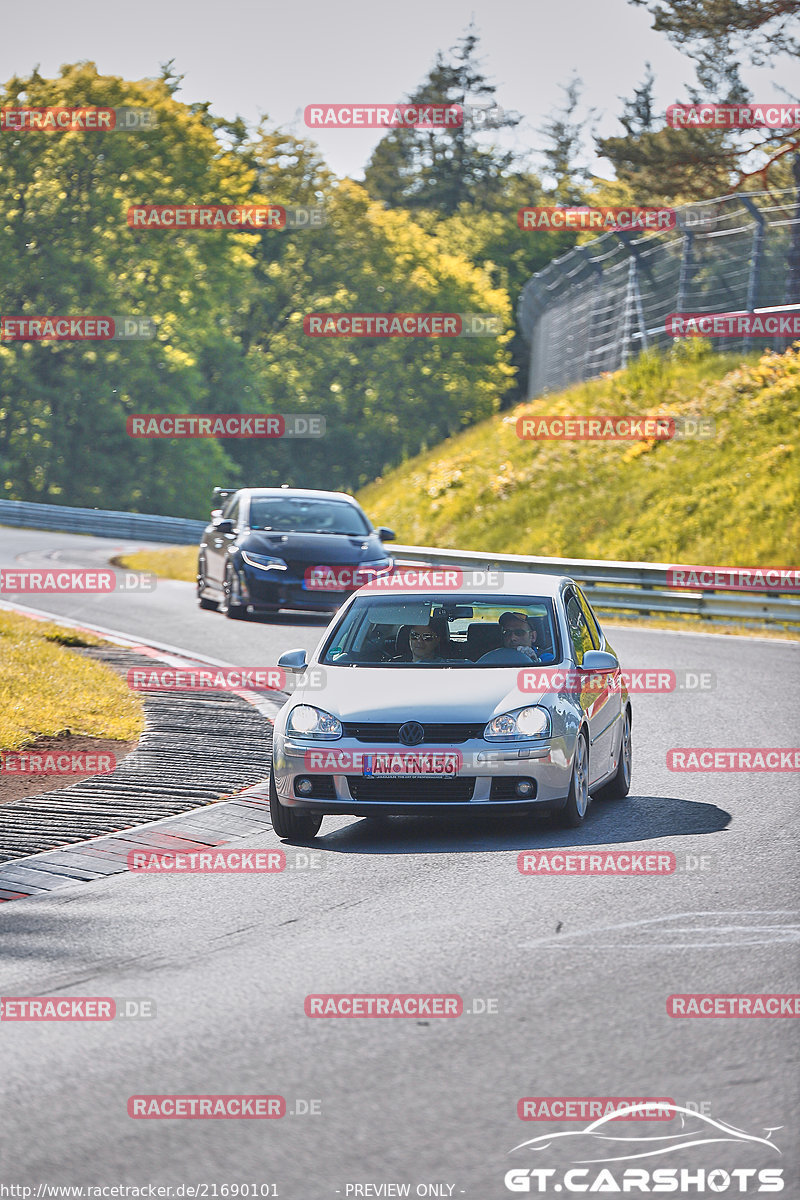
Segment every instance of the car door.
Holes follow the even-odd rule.
[[[236,539],[240,513],[241,493],[235,493],[224,504],[219,518],[214,523],[208,539],[207,556],[207,578],[217,587],[221,587],[224,576],[228,549]],[[230,532],[224,531],[230,528]],[[232,523],[229,527],[228,522]]]
[[[593,678],[587,675],[587,686],[581,692],[578,698],[587,718],[590,738],[590,785],[599,780],[608,773],[611,751],[611,744],[615,728],[613,689],[609,690],[603,677]],[[584,655],[590,650],[600,650],[600,635],[594,622],[584,610],[576,587],[571,586],[564,591],[565,609],[570,637],[573,660],[578,668],[582,668]]]

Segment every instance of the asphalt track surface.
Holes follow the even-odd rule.
[[[796,1020],[775,1018],[671,1019],[665,1005],[671,993],[792,993],[797,981],[797,775],[764,772],[677,774],[665,765],[671,747],[790,747],[798,744],[796,643],[613,628],[609,635],[625,666],[713,672],[713,689],[634,697],[634,785],[627,801],[593,804],[581,830],[484,817],[457,828],[443,820],[326,818],[317,840],[320,869],[268,875],[119,875],[0,906],[0,996],[148,998],[156,1007],[152,1020],[0,1023],[0,1181],[11,1185],[133,1185],[197,1185],[272,1184],[285,1200],[405,1194],[493,1199],[512,1195],[503,1178],[510,1168],[564,1168],[598,1158],[620,1176],[627,1167],[738,1170],[784,1169],[784,1196],[798,1198]],[[18,598],[28,606],[246,666],[272,665],[283,649],[316,645],[325,621],[294,616],[243,624],[197,609],[190,584],[162,582],[152,594]],[[659,1097],[706,1111],[751,1137],[674,1150],[660,1158],[610,1164],[619,1143],[561,1139],[544,1150],[511,1150],[528,1139],[589,1124],[524,1122],[516,1114],[521,1097]],[[681,869],[666,877],[522,877],[516,866],[520,850],[599,848],[676,852]],[[306,995],[325,993],[457,993],[466,1012],[455,1019],[313,1019],[303,1012]],[[288,1114],[279,1120],[137,1120],[127,1116],[128,1097],[147,1094],[280,1095]],[[126,543],[49,533],[1,530],[0,565],[99,565]],[[678,1130],[679,1121],[614,1124],[612,1134],[649,1138]],[[318,1115],[290,1115],[299,1101],[317,1101]],[[687,1179],[675,1194],[710,1195]],[[259,848],[281,845],[272,833],[258,838]],[[756,1176],[748,1176],[748,1194],[759,1194]],[[740,1195],[733,1176],[722,1194]]]

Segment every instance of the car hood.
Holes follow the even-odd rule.
[[[388,554],[379,539],[373,535],[356,536],[328,534],[264,532],[252,531],[242,537],[238,543],[241,548],[256,554],[272,555],[289,561],[302,562],[312,565],[347,564],[384,557]]]
[[[293,704],[307,703],[331,712],[342,720],[388,722],[408,720],[469,723],[488,720],[499,713],[537,703],[542,695],[519,691],[516,685],[517,668],[433,668],[405,666],[389,667],[332,667],[325,665],[324,670],[324,687],[298,687],[292,698]]]

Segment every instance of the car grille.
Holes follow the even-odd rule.
[[[415,779],[378,779],[360,776],[346,776],[351,795],[354,800],[383,802],[416,803],[469,802],[473,796],[475,779],[462,777],[437,780]]]
[[[425,733],[422,744],[450,745],[459,744],[471,739],[482,738],[485,723],[475,724],[422,722]],[[366,743],[399,744],[399,729],[406,721],[393,723],[344,723],[343,730],[344,736]]]

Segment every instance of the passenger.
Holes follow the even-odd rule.
[[[409,632],[409,653],[400,655],[392,661],[419,662],[436,662],[441,661],[448,657],[449,645],[449,634],[446,622],[441,618],[431,618],[428,625],[412,625]]]
[[[503,647],[509,649],[516,649],[532,662],[538,664],[540,660],[533,643],[533,628],[527,614],[519,612],[508,611],[501,614],[498,620],[501,630]]]

